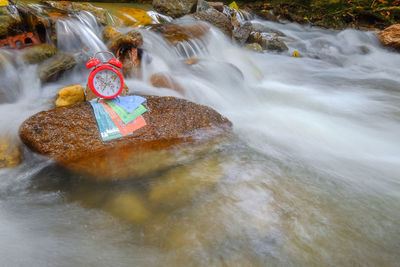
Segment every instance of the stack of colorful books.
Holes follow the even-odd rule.
[[[104,142],[130,135],[135,131],[145,126],[146,122],[142,116],[147,110],[143,105],[146,100],[145,98],[138,96],[131,95],[131,96],[120,97],[109,100],[101,99],[94,99],[89,102],[93,108],[101,136]]]

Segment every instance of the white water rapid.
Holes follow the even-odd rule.
[[[215,28],[204,38],[172,47],[159,35],[142,29],[145,54],[142,79],[129,79],[125,81],[132,93],[178,96],[212,107],[232,121],[235,139],[221,148],[190,172],[178,172],[200,179],[217,176],[222,177],[215,185],[182,205],[162,209],[143,225],[130,223],[108,204],[108,195],[137,191],[142,185],[131,182],[102,185],[81,180],[45,159],[25,150],[25,162],[13,169],[0,169],[0,266],[158,266],[162,265],[241,266],[398,266],[400,257],[400,54],[381,47],[374,33],[353,30],[333,31],[296,25],[257,21],[282,33],[290,51],[281,54],[266,52],[262,54],[249,51],[234,44]],[[32,114],[51,107],[57,91],[63,87],[75,84],[85,85],[88,72],[80,64],[56,82],[41,85],[35,73],[36,66],[23,65],[21,60],[10,64],[6,62],[0,74],[1,88],[7,102],[0,105],[0,131],[16,137],[19,125]],[[60,44],[65,51],[80,49],[84,44],[91,53],[105,48],[100,39],[101,30],[88,15],[83,14],[77,18],[61,22],[58,29],[69,35]],[[174,91],[152,87],[148,79],[155,72],[169,73],[184,90],[184,97]],[[189,57],[200,58],[199,63],[188,66],[182,62]],[[301,58],[291,57],[293,50],[299,51]],[[219,170],[207,168],[210,163]],[[170,175],[161,173],[154,176]]]

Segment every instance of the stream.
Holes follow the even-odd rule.
[[[374,32],[350,30],[334,31],[288,23],[284,24],[258,20],[257,22],[283,33],[290,51],[282,53],[265,52],[261,54],[239,47],[214,27],[204,38],[171,47],[159,34],[141,29],[144,41],[143,78],[125,80],[132,93],[183,97],[173,90],[152,87],[149,81],[151,74],[161,72],[170,74],[185,90],[185,99],[213,108],[233,122],[234,139],[201,158],[164,171],[122,182],[97,183],[80,177],[25,149],[25,161],[14,169],[0,169],[0,257],[2,266],[222,266],[399,266],[400,257],[400,54],[381,47]],[[0,72],[0,80],[10,101],[0,105],[0,130],[16,137],[19,125],[32,114],[52,107],[55,95],[63,87],[75,84],[85,85],[89,71],[76,67],[56,82],[42,85],[36,75],[36,65],[25,65],[17,59],[18,64],[6,64]],[[106,48],[101,39],[101,28],[90,15],[83,13],[75,18],[59,21],[59,48],[64,51],[72,51],[85,45],[90,53]],[[182,62],[192,56],[202,60],[189,67]],[[175,181],[176,189],[159,183],[162,179]],[[202,178],[213,182],[206,187],[197,183]],[[299,51],[301,58],[291,57],[293,50]],[[178,194],[163,194],[170,189]]]

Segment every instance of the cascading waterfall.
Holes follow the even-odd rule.
[[[280,24],[259,20],[255,22],[284,33],[289,52],[259,54],[240,48],[214,27],[203,39],[171,46],[158,34],[142,29],[144,52],[142,78],[125,80],[132,93],[179,96],[214,108],[233,122],[235,139],[210,157],[213,164],[218,165],[218,171],[212,172],[206,167],[190,172],[191,176],[200,178],[219,175],[223,178],[215,187],[201,194],[181,208],[161,210],[153,220],[143,225],[130,225],[108,213],[108,206],[84,208],[96,199],[138,190],[134,182],[117,185],[103,185],[83,181],[26,150],[27,160],[17,168],[0,170],[0,257],[5,264],[42,266],[52,262],[67,262],[72,265],[186,265],[193,263],[200,265],[277,265],[282,266],[337,265],[394,266],[399,263],[400,179],[400,144],[397,137],[400,132],[400,71],[398,67],[400,55],[380,47],[373,32],[347,30],[339,32],[290,24]],[[50,107],[57,90],[65,86],[86,83],[87,72],[77,70],[67,73],[57,82],[40,85],[34,66],[8,62],[2,58],[2,89],[7,101],[0,105],[1,130],[15,133],[22,121],[36,112]],[[60,20],[57,26],[59,50],[67,52],[84,50],[89,54],[107,48],[100,38],[100,29],[92,16],[81,12],[76,17]],[[157,72],[169,74],[185,91],[183,96],[168,89],[153,88],[148,77]],[[188,66],[183,60],[196,57],[197,63]],[[291,57],[292,50],[298,50],[302,58]]]

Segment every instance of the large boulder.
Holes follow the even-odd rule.
[[[391,26],[378,33],[377,36],[378,38],[384,46],[387,46],[394,49],[400,49],[400,24],[395,24]]]
[[[84,103],[66,107],[60,107],[47,111],[43,111],[27,119],[20,127],[19,134],[23,143],[33,151],[53,159],[75,172],[102,180],[135,177],[170,167],[187,160],[192,160],[208,151],[215,144],[230,136],[231,122],[210,108],[181,99],[169,97],[145,96],[147,100],[147,112],[143,115],[148,125],[136,131],[132,135],[106,142],[102,141],[92,109],[89,103]]]
[[[192,13],[196,11],[197,4],[197,0],[153,0],[152,5],[154,9],[158,12],[175,18],[183,16],[187,14]]]
[[[213,8],[209,8],[209,9],[195,13],[195,17],[199,19],[207,22],[218,28],[223,32],[229,36],[233,35],[232,34],[233,26],[231,20],[226,15],[221,12],[220,12]]]

